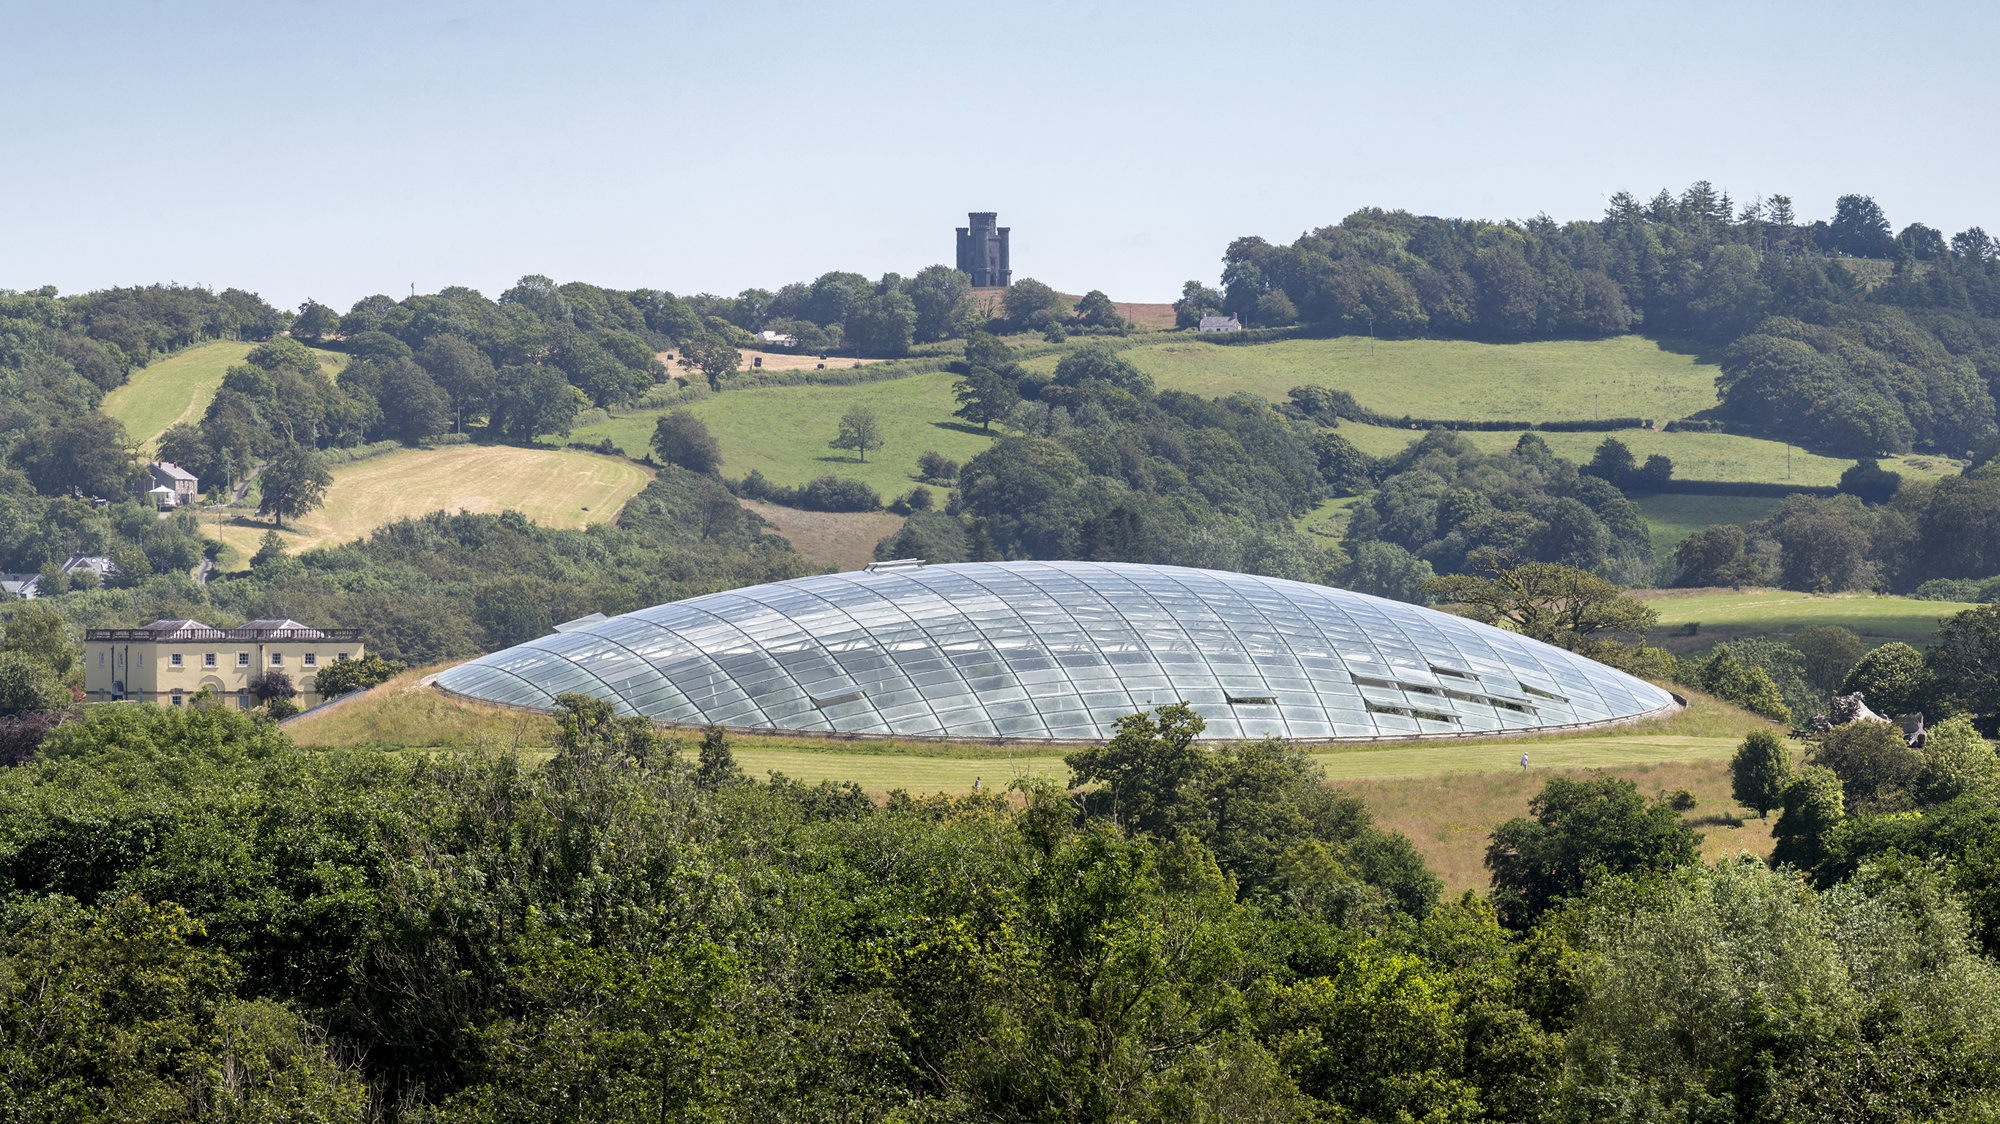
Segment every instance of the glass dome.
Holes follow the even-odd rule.
[[[435,677],[436,687],[471,699],[546,709],[569,691],[612,701],[619,713],[673,723],[778,731],[980,739],[1103,740],[1121,716],[1184,699],[1206,720],[1206,739],[1278,737],[1312,741],[1454,736],[1598,725],[1669,712],[1677,705],[1668,692],[1585,657],[1450,614],[1348,591],[1262,576],[1151,565],[1080,562],[898,563],[699,596],[612,618],[586,618],[555,633],[454,667]]]

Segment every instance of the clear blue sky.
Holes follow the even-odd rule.
[[[1611,192],[1650,193],[1706,178],[1736,197],[1790,193],[1803,217],[1829,217],[1837,194],[1871,193],[1895,223],[2000,229],[2000,156],[1987,133],[2000,95],[1987,55],[2000,24],[1992,5],[1850,3],[1126,3],[471,3],[464,0],[0,3],[0,87],[9,109],[0,142],[0,288],[86,289],[159,280],[254,289],[284,307],[468,284],[494,295],[525,272],[616,286],[733,293],[845,269],[876,275],[947,261],[966,210],[996,210],[1012,229],[1015,274],[1128,300],[1171,300],[1191,276],[1214,282],[1226,242],[1247,233],[1284,241],[1368,204],[1470,218],[1597,217]]]

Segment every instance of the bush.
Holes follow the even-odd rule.
[[[290,698],[280,698],[272,698],[265,706],[266,711],[272,719],[282,720],[302,712],[302,708]]]
[[[1770,731],[1758,730],[1749,734],[1731,760],[1732,797],[1740,804],[1757,812],[1760,818],[1765,817],[1771,808],[1781,806],[1784,791],[1791,781],[1792,772],[1789,758],[1782,740]]]
[[[253,692],[259,700],[267,702],[276,699],[290,699],[296,697],[298,692],[290,677],[282,671],[267,671],[252,687]]]
[[[935,451],[925,451],[918,458],[919,478],[928,483],[944,483],[955,480],[958,475],[960,466],[957,462]]]
[[[883,507],[878,493],[865,482],[826,475],[811,480],[797,495],[797,505],[812,510],[832,512],[859,512],[879,510]]]
[[[333,663],[319,671],[315,677],[315,692],[324,700],[357,690],[364,690],[378,685],[406,669],[406,665],[371,654],[359,659],[336,659]]]

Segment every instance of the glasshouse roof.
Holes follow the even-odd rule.
[[[1668,692],[1582,656],[1449,614],[1343,590],[1268,577],[1164,566],[1083,562],[897,563],[704,595],[612,618],[575,621],[553,634],[448,669],[434,680],[445,691],[479,700],[545,709],[571,691],[608,700],[622,713],[668,722],[778,731],[975,739],[1102,740],[1121,716],[1184,699],[1205,719],[1207,739],[1278,737],[1313,741],[1449,736],[1599,725],[1668,712],[1677,704]]]

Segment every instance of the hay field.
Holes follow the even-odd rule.
[[[840,571],[860,570],[874,559],[873,551],[878,541],[898,532],[905,518],[888,512],[835,513],[806,511],[757,501],[741,500],[742,506],[763,518],[791,543],[797,552],[811,562]]]
[[[240,341],[217,341],[184,350],[133,372],[126,384],[107,393],[101,411],[123,423],[129,436],[141,446],[142,453],[151,454],[164,430],[179,422],[198,423],[214,397],[229,366],[242,362],[256,344]],[[314,349],[329,377],[337,371],[344,358],[335,353]]]
[[[430,450],[408,450],[336,467],[324,507],[281,531],[292,550],[362,538],[379,525],[437,510],[491,513],[514,509],[545,526],[574,528],[615,519],[624,502],[642,490],[651,477],[646,469],[629,461],[570,450],[462,445]],[[212,532],[247,559],[271,527],[267,520],[225,515]]]

